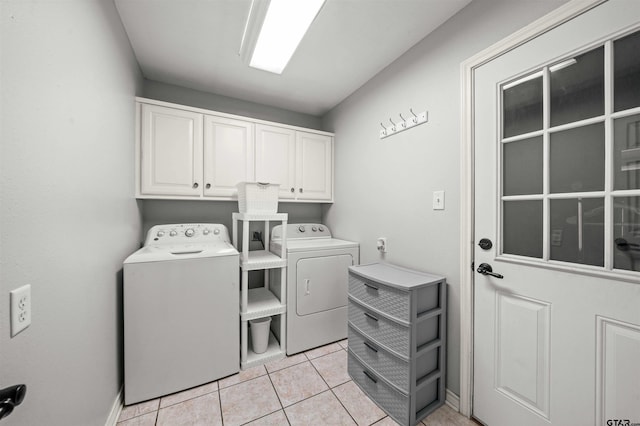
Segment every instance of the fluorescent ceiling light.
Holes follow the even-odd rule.
[[[275,73],[281,74],[326,0],[253,0],[243,37],[240,53],[244,60],[252,67]]]
[[[540,71],[526,76],[522,78],[516,80],[503,86],[503,90],[507,90],[523,83],[540,77],[544,74]]]
[[[551,72],[555,72],[557,71],[573,65],[577,63],[577,60],[573,58],[567,60],[554,65],[549,67],[549,71]]]

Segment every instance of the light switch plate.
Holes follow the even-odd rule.
[[[438,191],[434,191],[433,194],[433,209],[436,210],[444,210],[445,206],[445,192],[442,190]]]

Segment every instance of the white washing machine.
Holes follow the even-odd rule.
[[[333,238],[328,227],[321,224],[288,224],[287,229],[287,313],[286,317],[287,325],[287,354],[293,354],[343,339],[347,338],[347,315],[348,267],[359,264],[359,243]],[[270,248],[272,252],[281,255],[282,249],[281,245],[282,225],[273,228]],[[274,279],[279,279],[280,270],[273,270]]]
[[[144,246],[125,260],[123,292],[124,312],[124,392],[126,405],[158,397],[213,381],[239,371],[239,304],[239,254],[231,244],[226,226],[217,224],[175,224],[154,226],[149,230]]]

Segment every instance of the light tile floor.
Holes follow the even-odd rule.
[[[271,363],[249,369],[217,381],[150,401],[124,407],[118,421],[117,426],[162,426],[249,425],[253,426],[308,425],[325,425],[392,426],[397,424],[372,402],[349,377],[347,371],[347,342],[345,340],[324,346]],[[458,426],[476,426],[476,423],[460,415],[445,404],[420,423],[427,426],[453,425]]]

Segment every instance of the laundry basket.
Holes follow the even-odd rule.
[[[266,214],[277,213],[278,201],[279,184],[264,183],[258,182],[242,182],[237,184],[239,213],[255,213]]]

